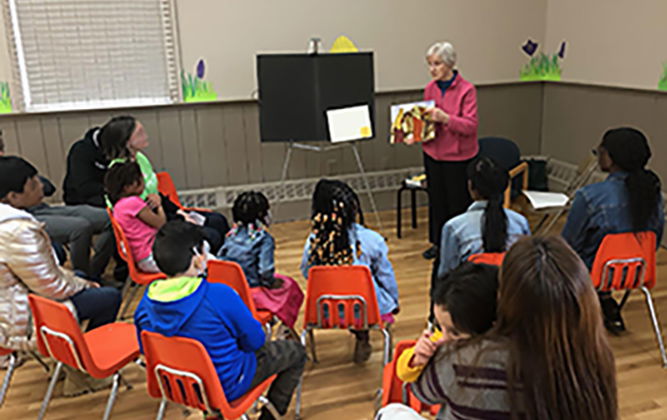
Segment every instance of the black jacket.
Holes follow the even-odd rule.
[[[87,131],[84,138],[74,143],[69,150],[67,158],[67,172],[63,183],[64,200],[67,205],[73,205],[86,204],[98,207],[105,207],[104,192],[104,177],[107,171],[108,163],[98,144],[96,138],[100,127],[96,127]]]

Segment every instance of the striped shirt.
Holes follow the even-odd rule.
[[[502,342],[483,340],[483,341],[455,348],[456,343],[441,347],[416,382],[411,385],[412,390],[419,400],[431,405],[442,404],[442,408],[436,418],[444,420],[459,420],[490,419],[509,420],[511,416],[506,367],[508,362],[509,350]],[[517,398],[521,398],[520,393]]]

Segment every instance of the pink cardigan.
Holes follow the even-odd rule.
[[[437,107],[441,109],[450,115],[449,124],[436,124],[436,138],[423,144],[423,151],[434,159],[440,161],[461,161],[473,158],[477,155],[479,148],[477,136],[478,123],[476,91],[474,85],[467,81],[458,73],[443,97],[435,80],[428,83],[424,91],[424,100],[434,100]]]

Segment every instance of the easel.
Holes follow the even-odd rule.
[[[344,148],[350,148],[354,156],[370,202],[373,213],[374,212],[379,231],[382,232],[384,231],[378,212],[376,204],[365,169],[358,150],[357,141],[353,141],[323,146],[319,146],[306,143],[297,142],[290,140],[285,155],[280,182],[283,184],[286,180],[293,150],[297,149],[312,152],[327,152],[333,150]]]

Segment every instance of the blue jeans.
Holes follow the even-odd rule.
[[[89,320],[87,331],[115,321],[121,304],[121,293],[117,289],[110,287],[101,287],[99,288],[88,288],[74,295],[70,298],[74,305],[77,311],[78,320]]]

